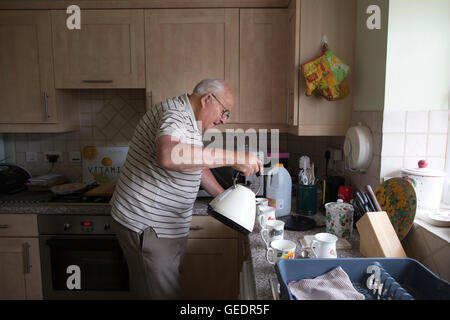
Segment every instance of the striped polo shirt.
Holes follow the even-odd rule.
[[[179,172],[165,169],[158,165],[156,158],[156,139],[163,135],[170,135],[175,137],[183,143],[203,147],[202,136],[196,122],[194,114],[187,93],[178,97],[171,98],[153,106],[139,121],[132,138],[126,160],[123,166],[111,202],[111,215],[116,221],[139,234],[148,227],[152,227],[160,238],[174,238],[183,237],[188,235],[194,204],[200,184],[202,170],[187,172]]]

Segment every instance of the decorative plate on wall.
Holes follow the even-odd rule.
[[[412,226],[416,212],[417,200],[414,188],[413,187],[410,182],[402,178],[393,178],[384,182],[374,190],[375,195],[383,211],[386,211],[399,238],[401,241],[407,234]]]

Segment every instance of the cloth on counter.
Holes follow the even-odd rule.
[[[293,281],[288,284],[289,289],[294,297],[299,300],[363,300],[365,299],[364,295],[358,292],[353,286],[349,277],[342,267],[338,266],[330,271],[313,279],[304,279],[297,281]]]

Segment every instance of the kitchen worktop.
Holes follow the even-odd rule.
[[[110,215],[111,206],[107,203],[68,203],[46,202],[41,203],[0,203],[0,214],[10,213],[11,214],[78,214],[101,215]],[[207,205],[213,199],[209,198],[198,198],[194,205],[194,215],[207,215]]]
[[[254,278],[255,278],[256,299],[261,300],[270,300],[274,299],[269,281],[272,278],[277,279],[274,266],[266,260],[266,246],[261,237],[260,233],[261,229],[256,223],[253,232],[249,234],[249,241]],[[300,254],[302,250],[300,240],[306,235],[313,235],[321,232],[325,232],[325,216],[319,213],[312,217],[316,222],[316,227],[306,231],[294,231],[284,230],[284,239],[290,240],[296,243],[296,247],[295,258],[300,258]],[[338,258],[362,257],[359,251],[359,235],[355,227],[353,230],[352,237],[349,241],[352,246],[352,249],[337,249]],[[295,214],[295,212],[291,212],[291,214]]]
[[[42,203],[0,203],[0,214],[72,214],[109,215],[111,206],[107,203],[51,203],[46,202]],[[266,246],[260,235],[261,228],[256,222],[253,232],[248,235],[252,267],[253,271],[256,293],[256,299],[260,300],[273,299],[269,279],[276,278],[275,267],[266,261]],[[285,230],[284,238],[293,241],[297,244],[296,253],[296,258],[300,258],[300,254],[302,250],[300,240],[306,235],[313,235],[320,232],[325,232],[325,218],[320,212],[312,217],[316,222],[316,227],[307,231],[302,232]],[[352,249],[345,250],[341,249],[337,249],[338,257],[361,257],[359,250],[359,236],[357,230],[353,228],[353,237],[349,241],[352,245]],[[193,215],[208,215],[207,210],[207,205],[213,198],[197,198],[194,207]],[[295,214],[294,209],[290,214]]]

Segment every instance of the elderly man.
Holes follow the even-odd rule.
[[[226,165],[230,165],[244,175],[254,174],[262,169],[262,162],[253,154],[217,149],[203,149],[202,133],[217,125],[226,123],[235,103],[234,95],[231,88],[222,80],[214,79],[204,79],[194,87],[193,94],[186,94],[163,101],[153,106],[141,119],[137,126],[111,202],[111,214],[114,219],[114,227],[129,267],[131,289],[142,299],[173,299],[180,298],[181,289],[179,280],[181,264],[184,257],[194,203],[200,185],[214,197],[224,191],[215,179],[209,169]]]

